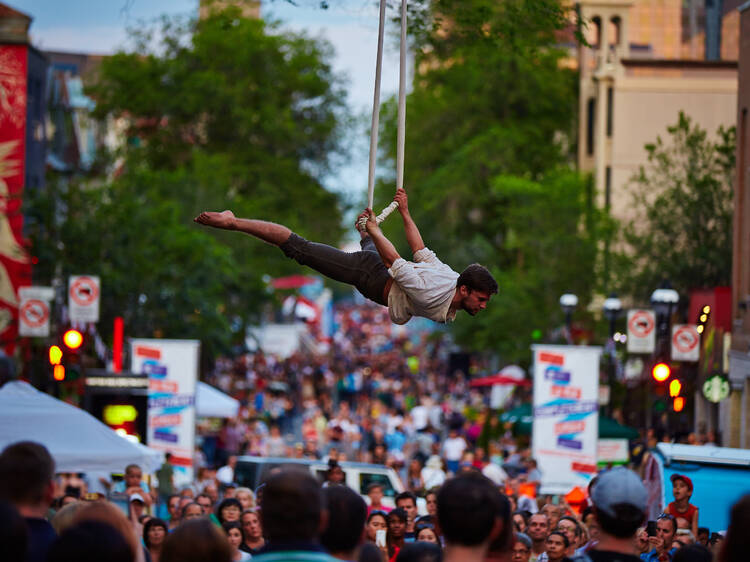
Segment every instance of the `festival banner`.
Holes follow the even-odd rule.
[[[175,467],[175,485],[190,484],[193,480],[193,457],[195,441],[195,397],[198,374],[200,341],[191,340],[133,339],[131,343],[131,372],[139,374],[146,374],[149,378],[149,388],[147,445],[152,448],[173,454],[171,462]]]
[[[585,487],[597,471],[599,364],[602,351],[600,347],[535,345],[532,348],[534,359],[533,425],[532,444],[532,453],[542,473],[541,492],[545,494],[566,494],[575,486]]]
[[[0,45],[0,349],[9,354],[13,353],[18,332],[19,303],[18,292],[19,287],[31,285],[31,263],[22,238],[23,218],[21,207],[24,184],[24,176],[28,55],[26,45]]]

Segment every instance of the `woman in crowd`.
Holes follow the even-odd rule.
[[[387,513],[385,511],[375,510],[368,515],[366,522],[366,540],[372,544],[376,544],[377,531],[388,531]]]
[[[226,521],[221,525],[226,533],[231,550],[231,560],[234,562],[244,562],[252,558],[250,554],[239,549],[245,543],[245,536],[241,524],[237,521]]]
[[[421,475],[422,467],[419,459],[415,457],[410,462],[407,473],[407,486],[409,490],[418,495],[421,495],[424,490],[424,482]]]
[[[245,487],[241,487],[236,489],[234,497],[240,502],[243,512],[247,510],[255,508],[255,498],[253,492],[249,488]]]
[[[513,523],[516,531],[522,533],[526,533],[527,529],[527,518],[524,511],[515,510],[512,516]]]
[[[440,545],[440,541],[434,529],[434,526],[430,524],[422,524],[417,527],[416,532],[416,542],[427,542],[435,544]]]
[[[241,523],[244,534],[244,540],[242,544],[239,548],[244,551],[252,555],[258,554],[261,549],[265,546],[265,540],[263,536],[259,514],[253,510],[247,510],[242,513],[241,519]]]
[[[219,505],[216,511],[216,516],[220,524],[222,525],[226,522],[239,522],[242,511],[242,505],[236,498],[224,498]]]
[[[143,525],[143,541],[149,555],[151,562],[160,562],[162,548],[168,532],[168,528],[166,522],[157,518],[152,518]]]

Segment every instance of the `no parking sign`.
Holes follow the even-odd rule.
[[[19,336],[44,337],[49,336],[50,316],[50,308],[49,301],[53,299],[54,292],[51,287],[23,287],[19,289]]]
[[[627,318],[627,349],[628,353],[652,353],[655,348],[655,333],[656,319],[653,310],[629,310]]]
[[[695,325],[679,324],[673,325],[671,348],[671,355],[673,360],[680,361],[695,362],[699,360],[700,354],[700,336]]]
[[[68,309],[71,322],[97,322],[99,318],[100,281],[98,276],[78,275],[80,276],[70,276],[69,280],[68,301]]]

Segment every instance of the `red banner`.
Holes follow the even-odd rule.
[[[18,287],[31,285],[31,263],[22,237],[23,219],[21,207],[24,184],[24,168],[27,101],[27,45],[0,45],[0,346],[9,354],[13,353],[17,336],[18,306]]]

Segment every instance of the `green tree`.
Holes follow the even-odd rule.
[[[115,314],[124,316],[128,335],[202,339],[205,359],[243,339],[245,325],[258,319],[262,304],[272,298],[261,279],[300,270],[276,249],[238,234],[208,230],[191,222],[201,210],[233,209],[238,215],[282,222],[304,236],[336,243],[341,233],[341,215],[336,196],[325,189],[319,179],[330,169],[329,159],[339,149],[340,125],[346,118],[342,86],[330,67],[331,50],[328,44],[296,34],[279,32],[275,25],[242,18],[232,8],[200,22],[164,19],[159,30],[148,29],[135,33],[136,49],[104,59],[89,93],[96,101],[96,116],[117,119],[126,126],[127,143],[116,155],[119,173],[105,178],[104,173],[50,182],[49,191],[26,201],[33,250],[39,261],[35,270],[36,282],[64,281],[70,273],[98,274],[102,279],[102,318],[98,328],[107,340]]]
[[[649,158],[632,179],[635,220],[629,222],[624,230],[624,239],[629,247],[626,255],[619,256],[625,291],[644,299],[666,277],[678,291],[684,293],[695,288],[725,286],[731,284],[732,254],[733,191],[736,133],[735,128],[720,127],[713,138],[681,111],[677,123],[667,128],[667,138],[658,137],[654,143],[645,146]]]
[[[558,34],[569,27],[570,16],[557,0],[437,0],[411,3],[411,38],[415,52],[416,76],[407,103],[405,186],[410,196],[410,209],[428,244],[443,259],[459,269],[476,260],[493,269],[501,289],[486,311],[474,318],[459,317],[454,330],[460,342],[469,348],[500,351],[503,361],[528,362],[533,330],[548,334],[563,322],[557,299],[563,292],[574,291],[585,305],[596,284],[597,244],[604,222],[594,209],[589,179],[565,169],[574,152],[576,97],[576,74],[562,64],[565,53],[557,47]],[[385,112],[384,153],[395,160],[395,105],[391,101]],[[393,190],[392,184],[384,182],[377,191],[383,205]],[[392,218],[385,228],[397,239],[402,227]]]

